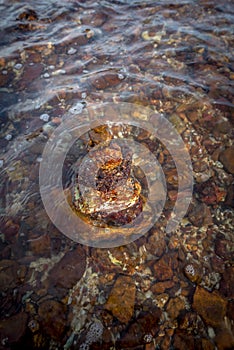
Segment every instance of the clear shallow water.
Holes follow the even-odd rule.
[[[34,2],[0,1],[1,38],[0,43],[0,78],[1,148],[0,163],[1,182],[0,186],[2,310],[1,331],[3,348],[44,348],[63,347],[79,349],[82,344],[86,344],[90,325],[98,321],[104,325],[104,335],[95,343],[87,345],[96,349],[122,348],[163,349],[188,347],[192,348],[231,348],[233,340],[231,336],[233,300],[230,284],[233,243],[233,147],[233,6],[230,0],[221,5],[218,1],[66,1],[60,4],[56,1]],[[155,112],[164,114],[182,136],[192,159],[195,185],[192,207],[176,233],[165,235],[166,221],[175,200],[176,184],[172,162],[165,149],[143,135],[141,137],[161,160],[169,182],[167,202],[164,215],[147,236],[128,246],[107,250],[80,248],[81,263],[77,265],[76,255],[70,257],[69,251],[78,246],[57,231],[48,218],[41,202],[38,183],[38,173],[43,149],[50,135],[66,118],[100,102],[127,102],[151,107]],[[121,288],[129,288],[135,297],[125,296],[127,303],[126,310],[114,311],[112,294],[119,289],[118,282]],[[199,296],[210,299],[216,306],[210,316],[201,312]],[[71,276],[62,284],[57,281],[70,273],[59,273],[67,265],[75,265],[80,272],[75,277]],[[197,272],[195,279],[183,271],[186,264],[191,264]],[[17,323],[19,318],[24,320],[22,330],[11,332],[12,325]],[[146,323],[150,325],[151,340],[148,345],[144,337],[148,334]],[[224,311],[219,321],[213,321],[219,307]],[[136,324],[140,325],[139,336],[133,341]],[[75,160],[73,154],[65,165],[68,169]],[[161,319],[155,325],[151,320],[151,309],[155,319]],[[222,343],[223,338],[228,339],[228,346]],[[121,275],[128,275],[128,280],[121,279]],[[114,297],[121,304],[118,292]],[[31,326],[31,321],[35,322],[35,331]],[[170,266],[170,271],[165,269],[165,264]],[[203,295],[203,289],[211,294]],[[197,341],[191,340],[198,334]],[[120,313],[127,313],[122,319]]]

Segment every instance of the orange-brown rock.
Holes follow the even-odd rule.
[[[181,298],[177,297],[175,298],[171,298],[168,303],[167,306],[166,310],[168,314],[171,319],[174,319],[178,317],[181,311],[185,309],[185,304],[183,300]]]
[[[178,260],[176,254],[172,253],[173,254],[166,254],[159,260],[155,263],[153,267],[154,273],[156,280],[163,281],[171,279],[173,276],[173,271],[178,265]]]
[[[197,286],[193,299],[193,303],[192,305],[193,307],[197,312],[204,320],[207,324],[211,326],[216,327],[220,326],[220,324],[222,324],[226,311],[227,301],[220,295],[216,292],[217,291],[211,293],[207,291],[201,287]]]
[[[135,299],[136,287],[133,278],[129,276],[119,276],[114,285],[110,293],[107,301],[105,305],[105,309],[109,310],[120,322],[124,323],[128,323],[131,318],[132,318],[134,310]]]
[[[174,286],[174,281],[170,280],[162,282],[158,282],[156,283],[150,288],[153,293],[158,294],[166,292],[164,291],[171,288]]]

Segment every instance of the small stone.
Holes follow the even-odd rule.
[[[155,283],[151,288],[151,291],[156,294],[164,293],[166,289],[169,289],[173,287],[174,285],[174,281],[172,281],[168,280],[170,281],[159,282]]]
[[[111,311],[114,316],[119,319],[120,322],[124,323],[128,323],[131,318],[132,318],[134,310],[135,299],[136,287],[133,279],[129,276],[119,276],[114,285],[111,291],[107,301],[105,305],[105,309]]]
[[[79,102],[75,104],[69,109],[69,111],[70,113],[75,114],[79,114],[83,111],[84,107],[84,104],[80,102]]]
[[[111,87],[118,85],[121,81],[121,80],[116,72],[106,71],[107,72],[103,72],[96,74],[96,75],[92,80],[91,82],[94,88],[95,87],[97,89],[102,90],[106,88]]]
[[[119,79],[122,80],[125,78],[123,74],[121,73],[119,73],[118,76]]]
[[[47,114],[42,114],[41,116],[40,114],[40,119],[45,122],[48,122],[50,118],[51,117]]]
[[[193,303],[192,306],[203,319],[209,325],[216,327],[220,326],[223,322],[224,317],[226,313],[226,311],[227,301],[223,298],[216,292],[211,293],[207,291],[201,287],[197,286],[196,289],[193,299]]]
[[[18,70],[22,69],[23,65],[20,63],[16,63],[18,64],[15,64],[14,68],[17,70]]]
[[[193,204],[192,203],[188,216],[190,221],[194,226],[199,227],[203,226],[204,225],[212,224],[212,219],[210,211],[208,206],[204,203],[201,203],[197,202]]]
[[[45,78],[49,78],[50,76],[50,74],[46,72],[43,76]]]
[[[76,49],[71,47],[68,51],[67,53],[70,55],[72,55],[76,53],[78,51]]]
[[[229,148],[228,148],[224,150],[224,151],[220,153],[219,159],[223,165],[226,170],[232,174],[234,174],[234,146]]]
[[[12,135],[11,134],[7,134],[5,137],[6,140],[9,141],[12,139]]]
[[[3,167],[4,162],[1,158],[0,161],[0,168]]]

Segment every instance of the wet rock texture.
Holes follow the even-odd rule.
[[[3,0],[1,4],[0,71],[0,112],[1,116],[0,159],[0,349],[13,350],[63,350],[156,350],[230,350],[234,348],[234,274],[233,261],[234,155],[233,136],[234,110],[232,85],[234,80],[232,23],[233,5],[231,0],[171,1],[47,1],[37,2],[30,0],[25,3]],[[56,128],[68,118],[75,118],[78,114],[81,125],[90,124],[90,130],[82,134],[67,153],[63,168],[63,189],[73,196],[72,205],[79,209],[81,204],[88,204],[82,213],[94,214],[93,220],[103,219],[105,225],[112,224],[118,231],[122,224],[130,221],[146,207],[145,215],[151,215],[151,208],[147,207],[147,180],[141,167],[133,166],[134,156],[116,144],[117,139],[132,139],[148,148],[161,165],[167,185],[167,198],[162,215],[147,234],[130,244],[108,249],[86,247],[70,240],[57,230],[47,215],[40,198],[39,169],[45,144]],[[185,216],[176,231],[167,233],[165,229],[177,198],[179,180],[175,162],[184,162],[179,155],[175,161],[164,144],[147,130],[128,124],[121,129],[113,127],[111,132],[107,125],[97,126],[89,123],[103,118],[101,113],[87,108],[103,102],[129,102],[136,106],[152,107],[153,116],[142,115],[135,109],[125,117],[151,122],[162,113],[180,135],[191,157],[194,181],[193,199]],[[72,188],[76,167],[88,153],[99,162],[95,185],[90,190],[91,196],[80,202]],[[105,213],[98,209],[98,200],[90,201],[96,192],[101,192],[105,200],[113,200],[115,191],[123,203],[132,204],[131,210]],[[162,193],[163,188],[150,164],[145,164],[150,174],[157,183],[157,194]],[[159,126],[157,132],[171,141],[168,131]],[[81,180],[85,186],[89,174],[87,170]],[[105,159],[101,159],[100,145],[104,147]],[[111,119],[113,108],[107,110]],[[65,143],[58,146],[64,149]]]

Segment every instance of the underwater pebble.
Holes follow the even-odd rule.
[[[42,76],[45,78],[49,78],[50,76],[50,74],[48,73],[46,73]]]
[[[78,102],[69,109],[69,112],[73,114],[77,114],[81,113],[84,107],[83,103],[79,102]]]
[[[84,99],[87,97],[87,93],[85,92],[84,91],[81,95],[81,98]]]
[[[48,114],[42,114],[41,116],[40,114],[40,119],[45,122],[48,122],[50,117]]]
[[[3,160],[0,160],[0,168],[3,166],[4,162]]]
[[[67,53],[70,55],[72,55],[76,53],[78,51],[76,49],[72,48],[70,48]]]
[[[118,77],[121,81],[122,80],[124,79],[124,75],[120,73],[119,72]]]
[[[17,64],[16,63],[14,67],[16,70],[20,70],[23,66],[22,64],[18,63]]]
[[[6,140],[9,141],[12,139],[12,135],[11,134],[7,134],[5,137]]]

